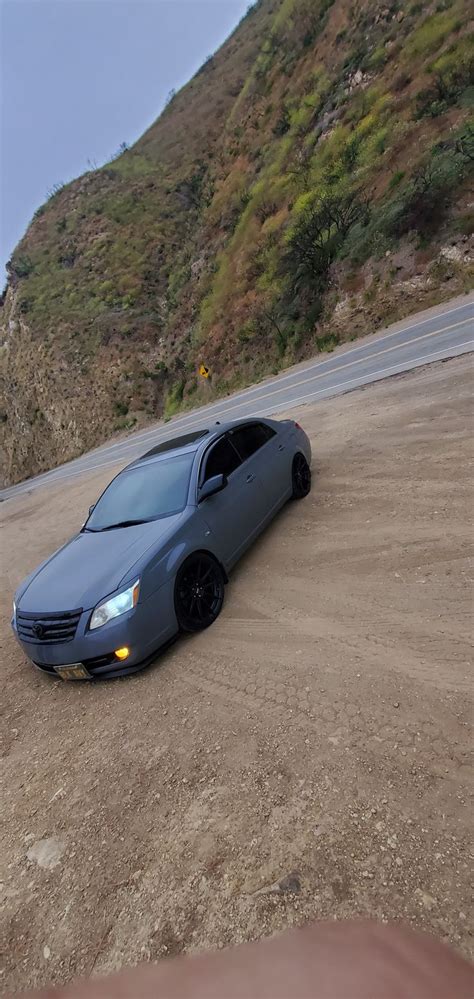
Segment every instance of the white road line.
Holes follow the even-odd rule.
[[[298,379],[298,371],[292,371],[268,384],[270,391],[262,392],[266,385],[256,385],[238,394],[198,409],[173,421],[171,425],[160,424],[152,428],[78,458],[62,468],[54,469],[40,477],[24,483],[24,488],[34,488],[88,472],[118,464],[130,452],[134,452],[139,445],[150,438],[157,442],[169,436],[171,432],[199,422],[201,418],[204,423],[213,410],[215,418],[226,418],[228,414],[254,401],[257,405],[263,400],[294,389],[320,378],[334,374],[363,362],[369,363],[381,355],[396,350],[401,350],[417,342],[447,332],[473,321],[473,316],[388,347],[372,351],[363,357],[344,363],[349,355],[365,351],[372,343],[377,345],[378,341],[372,339],[371,344],[363,343],[342,353],[303,367],[300,373],[306,377]],[[380,344],[428,323],[456,313],[474,304],[469,301],[438,315],[424,319],[379,338]],[[281,403],[280,408],[290,408],[301,400],[314,397],[332,390],[328,387],[320,392],[312,393]],[[88,464],[92,457],[101,458],[118,449],[122,451],[107,460],[93,465]],[[320,371],[327,364],[333,364],[332,371]],[[259,415],[269,411],[267,407],[253,413]],[[352,384],[352,381],[339,383],[338,385]],[[284,386],[292,378],[292,385]],[[308,376],[309,371],[317,373]]]
[[[436,316],[423,320],[382,336],[378,339],[384,342],[425,324],[458,312],[472,304],[474,309],[474,304],[469,301]],[[333,355],[323,360],[316,361],[311,365],[305,366],[301,372],[306,374],[312,370],[319,369],[323,366],[335,362],[339,357],[344,360],[351,355],[366,349],[378,341],[372,340],[370,344],[360,344],[343,352],[339,355]],[[260,391],[265,386],[255,385],[230,398],[231,402],[240,399],[244,401],[251,395]],[[192,413],[202,412],[204,417],[223,404],[222,400],[202,407]],[[295,376],[299,373],[294,371],[278,377],[271,385],[279,386]],[[172,421],[173,427],[181,427],[191,419],[195,419],[193,415],[189,413]],[[458,323],[436,330],[424,335],[429,336],[438,334],[463,323],[472,321],[473,317],[468,317]],[[160,430],[159,424],[155,429],[144,431],[132,439],[139,440],[145,440]],[[97,453],[105,453],[125,444],[124,440],[120,441],[98,450]],[[398,346],[403,347],[420,338],[416,337],[409,341],[404,342],[387,349],[394,349]],[[377,355],[383,351],[374,351],[361,360],[369,360]],[[345,367],[349,366],[344,364],[335,367]]]
[[[287,403],[282,403],[278,410],[272,411],[267,408],[251,412],[253,416],[269,415],[273,412],[279,412],[283,409],[291,410],[309,400],[332,392],[337,389],[367,385],[388,375],[395,372],[403,373],[412,369],[403,367],[408,362],[400,361],[399,363],[383,369],[379,369],[359,378],[347,380],[317,391],[303,395],[295,399],[291,398]],[[34,479],[30,488],[35,489],[43,485],[50,485],[75,476],[94,472],[106,467],[115,466],[121,464],[121,457],[117,457],[102,463],[69,472],[65,469],[54,478],[34,484]],[[414,366],[453,356],[451,347],[447,347],[438,351],[409,360],[409,365]],[[455,346],[460,351],[464,348],[474,349],[474,341],[466,341]],[[370,382],[365,379],[374,375],[378,376]]]
[[[401,373],[412,369],[403,367],[406,362],[400,361],[399,364],[393,365],[384,369],[379,369],[371,374],[382,377],[367,381],[363,380],[365,376],[361,378],[348,380],[303,396],[290,400],[286,408],[290,410],[296,407],[305,401],[326,393],[331,392],[335,389],[367,384],[373,384],[374,380],[380,380],[391,373],[398,371]],[[439,351],[412,359],[409,362],[410,366],[420,365],[425,362],[431,362],[437,359],[442,359],[442,355],[448,357],[452,356],[452,348],[446,347]],[[460,350],[464,347],[474,349],[474,340],[470,340],[457,345],[455,349]],[[268,407],[267,409],[258,411],[251,414],[254,416],[269,414]]]
[[[468,318],[435,331],[424,334],[406,341],[402,344],[396,344],[392,346],[373,353],[367,359],[366,357],[357,359],[346,364],[338,365],[334,370],[334,374],[358,364],[370,362],[372,359],[392,351],[407,347],[422,340],[442,334],[467,323],[472,323],[472,319]],[[292,389],[324,377],[328,377],[328,372],[322,372],[299,380],[294,382],[291,386]],[[288,389],[282,389],[275,384],[271,391],[260,394],[256,400],[257,404],[263,399],[269,398],[283,391],[288,391]],[[226,415],[236,409],[238,409],[245,403],[235,403],[221,412]]]
[[[331,374],[365,362],[366,363],[382,355],[392,351],[402,349],[422,340],[438,335],[472,322],[473,318],[467,318],[460,321],[403,342],[373,352],[367,357],[359,358],[348,363],[336,365]],[[150,437],[158,443],[161,438],[157,436],[164,431],[164,438],[170,435],[165,427],[158,426],[155,430],[151,430],[128,441],[120,441],[99,453],[105,455],[110,450],[122,447],[125,451]],[[327,377],[330,373],[323,371],[295,381],[287,388],[281,388],[281,381],[273,383],[272,389],[268,392],[259,394],[255,401],[257,403],[272,396],[323,377]],[[236,403],[230,398],[228,406],[225,401],[213,404],[213,408],[222,406],[214,416],[225,416],[245,404],[246,399]],[[200,417],[200,409],[173,422],[173,428],[179,427],[184,429],[183,424],[195,423]],[[315,368],[319,369],[327,361],[322,361],[318,364],[303,370],[302,375]],[[203,412],[203,422],[208,411]],[[340,356],[344,359],[348,352]]]

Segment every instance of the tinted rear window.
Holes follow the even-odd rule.
[[[143,460],[152,456],[172,450],[184,447],[199,440],[208,435],[209,431],[206,429],[202,429],[197,431],[193,431],[185,435],[169,440],[161,442],[143,455],[139,460]]]
[[[244,461],[262,447],[275,433],[271,428],[263,424],[255,423],[231,431],[231,439],[238,451]]]

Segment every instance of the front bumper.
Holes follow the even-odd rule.
[[[26,641],[19,637],[14,619],[12,625],[15,636],[23,651],[39,670],[57,677],[56,667],[82,663],[92,678],[121,676],[138,671],[149,663],[159,649],[169,643],[179,631],[174,608],[174,587],[171,582],[164,585],[153,595],[130,611],[100,628],[92,631],[87,630],[92,610],[84,611],[81,615],[74,638],[69,641],[50,643],[38,641]],[[118,660],[113,651],[126,646],[131,650],[126,660]]]

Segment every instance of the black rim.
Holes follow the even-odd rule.
[[[311,472],[308,464],[303,455],[300,454],[295,457],[293,471],[295,490],[299,493],[306,493],[309,491],[311,483]]]
[[[189,625],[197,627],[204,627],[213,622],[219,610],[222,600],[222,580],[219,568],[210,558],[203,556],[198,556],[188,563],[183,569],[178,582],[177,593],[177,601],[180,617]]]

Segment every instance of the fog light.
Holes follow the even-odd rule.
[[[118,659],[120,660],[124,660],[128,657],[130,653],[130,649],[127,647],[123,647],[116,650],[115,649],[115,654]]]

